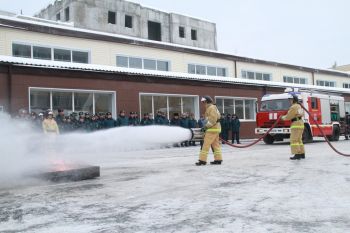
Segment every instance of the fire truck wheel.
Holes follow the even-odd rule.
[[[263,138],[263,140],[265,143],[266,144],[274,144],[272,143],[276,140],[275,139],[272,135],[269,134],[267,135]]]

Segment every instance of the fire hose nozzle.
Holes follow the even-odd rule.
[[[189,140],[194,141],[202,141],[204,138],[204,132],[200,130],[202,129],[200,128],[192,128],[190,129],[191,133],[191,139]]]

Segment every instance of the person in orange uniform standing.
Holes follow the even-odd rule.
[[[220,165],[222,162],[222,157],[221,146],[219,140],[219,135],[221,131],[220,119],[221,115],[219,111],[214,103],[212,98],[209,96],[204,96],[201,100],[202,103],[205,104],[206,111],[205,112],[205,123],[201,130],[205,132],[204,138],[204,142],[199,156],[199,161],[195,165],[199,166],[206,165],[207,158],[210,148],[212,147],[214,154],[214,161],[210,162],[210,164],[215,165]]]
[[[302,118],[304,117],[304,112],[301,106],[299,105],[298,98],[294,93],[290,97],[291,106],[288,111],[289,112],[280,119],[284,120],[288,120],[292,121],[290,128],[291,129],[290,140],[291,153],[295,156],[289,158],[292,160],[296,160],[305,159],[305,152],[304,145],[302,140],[302,136],[304,129],[304,123]]]
[[[43,120],[42,125],[43,130],[45,134],[51,134],[58,135],[59,133],[59,129],[57,124],[54,118],[53,117],[53,112],[51,111],[48,112],[48,116],[47,118]]]

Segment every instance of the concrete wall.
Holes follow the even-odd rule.
[[[146,7],[136,3],[119,0],[65,0],[61,1],[56,1],[54,5],[50,5],[41,11],[37,16],[45,19],[56,20],[56,15],[60,12],[62,22],[65,18],[64,8],[70,7],[70,18],[69,22],[74,22],[75,27],[107,32],[148,39],[148,21],[156,22],[161,24],[161,41],[215,50],[217,50],[216,33],[216,25],[213,23],[177,14],[169,13]],[[108,11],[116,12],[116,24],[108,24]],[[133,27],[129,28],[125,27],[125,15],[130,15],[133,19]],[[179,38],[179,26],[184,26],[186,29],[186,38]],[[191,29],[197,30],[197,40],[191,40]]]

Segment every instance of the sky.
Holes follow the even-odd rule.
[[[205,0],[132,0],[146,6],[159,9],[169,12],[174,12],[208,20],[217,24],[218,51],[235,55],[278,62],[317,68],[328,68],[335,64],[340,65],[350,64],[350,48],[347,44],[350,40],[350,32],[349,28],[350,16],[348,9],[350,9],[350,1],[346,0],[241,0],[217,0],[213,1]],[[19,13],[22,9],[23,14],[32,15],[55,0],[0,0],[0,10],[4,10]]]

